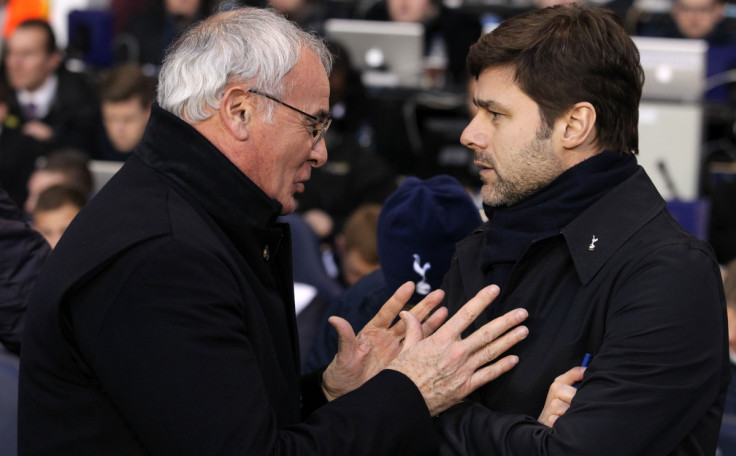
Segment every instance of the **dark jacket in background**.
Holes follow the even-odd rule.
[[[78,148],[91,155],[96,146],[96,127],[100,121],[99,104],[93,87],[82,74],[74,73],[61,69],[57,74],[58,78],[58,87],[48,114],[38,120],[50,126],[53,130],[53,137],[42,144],[49,149],[56,149],[64,147]],[[23,124],[29,120],[25,118],[14,92],[8,102],[10,114],[18,116]]]
[[[0,186],[0,341],[8,350],[18,353],[20,349],[20,338],[26,306],[26,300],[32,289],[43,264],[51,250],[49,245],[41,235],[30,228],[18,206],[11,200],[6,192]]]
[[[320,386],[321,373],[301,378],[291,274],[291,253],[288,226],[275,221],[282,206],[267,196],[195,129],[155,105],[143,141],[123,167],[78,215],[55,250],[29,304],[19,391],[19,454],[24,455],[173,455],[263,455],[268,454],[331,455],[426,454],[435,450],[436,440],[431,420],[419,391],[407,377],[394,371],[383,372],[356,391],[325,405]]]
[[[529,337],[508,351],[520,357],[520,363],[505,375],[481,388],[470,400],[440,416],[445,441],[444,454],[483,454],[632,456],[637,455],[715,455],[726,390],[731,377],[724,299],[719,267],[709,246],[687,233],[667,212],[664,201],[642,169],[596,202],[554,236],[534,241],[514,266],[498,299],[467,331],[516,307],[527,308]],[[481,265],[486,226],[459,244],[451,269],[445,280],[446,302],[452,314],[485,284]],[[580,364],[585,353],[592,353],[592,361],[568,411],[550,428],[536,422],[553,378]]]

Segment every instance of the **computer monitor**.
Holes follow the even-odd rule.
[[[384,21],[370,21],[346,19],[328,19],[325,23],[325,30],[329,38],[346,48],[353,64],[363,75],[364,83],[369,86],[384,86],[417,88],[421,86],[424,69],[424,28],[422,24]]]
[[[641,63],[645,74],[645,81],[642,93],[642,100],[678,101],[693,102],[703,99],[705,84],[708,46],[706,41],[700,40],[665,38],[634,36],[633,40],[639,50]]]

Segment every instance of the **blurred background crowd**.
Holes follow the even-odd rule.
[[[184,29],[216,11],[242,6],[273,7],[303,28],[325,37],[335,57],[330,100],[334,120],[326,141],[330,161],[314,171],[304,193],[299,195],[297,213],[284,217],[293,230],[297,308],[304,365],[316,368],[337,348],[324,315],[343,314],[358,328],[397,284],[419,274],[432,289],[439,287],[444,266],[438,266],[426,277],[422,258],[397,271],[395,256],[409,250],[440,265],[449,261],[453,244],[480,222],[479,185],[471,151],[459,145],[459,136],[472,115],[473,81],[466,75],[465,58],[469,46],[503,20],[526,10],[553,5],[552,0],[0,0],[2,54],[0,76],[0,185],[53,248],[72,219],[119,168],[141,139],[155,96],[155,79],[169,46]],[[617,13],[639,46],[647,79],[640,111],[640,162],[652,177],[676,218],[696,235],[711,242],[724,268],[736,258],[736,3],[719,0],[609,0],[605,3]],[[462,221],[466,224],[425,231],[421,246],[411,247],[420,235],[414,222],[428,216]],[[344,291],[364,279],[362,291]],[[448,252],[437,258],[438,245]]]

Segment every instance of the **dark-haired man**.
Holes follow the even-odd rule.
[[[16,28],[7,41],[4,59],[6,78],[12,90],[9,102],[10,114],[18,117],[21,122],[21,131],[50,150],[62,147],[77,147],[90,154],[94,141],[94,133],[99,117],[99,112],[94,90],[81,75],[67,71],[62,67],[63,57],[57,46],[53,31],[48,23],[39,19],[31,19],[23,22]]]
[[[726,390],[730,377],[724,300],[718,265],[709,246],[687,233],[668,213],[664,201],[634,157],[638,150],[638,107],[643,80],[637,49],[614,13],[599,6],[573,6],[544,8],[509,19],[474,45],[468,55],[469,70],[478,79],[473,99],[479,110],[463,133],[460,142],[473,149],[483,183],[482,194],[489,221],[460,244],[444,286],[450,311],[486,284],[497,283],[502,294],[474,324],[480,324],[514,307],[528,309],[530,336],[511,350],[522,362],[509,374],[479,390],[468,403],[440,416],[448,454],[593,455],[714,455]],[[568,411],[549,429],[534,421],[552,380],[566,369],[580,364],[587,354],[593,357]]]

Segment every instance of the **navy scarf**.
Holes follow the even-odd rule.
[[[533,241],[557,234],[589,206],[622,182],[633,175],[638,167],[636,160],[633,155],[609,151],[604,151],[568,169],[547,186],[519,203],[506,207],[492,207],[484,205],[484,210],[491,224],[485,233],[486,243],[482,250],[482,269],[489,284],[494,283],[502,287],[513,266]]]

